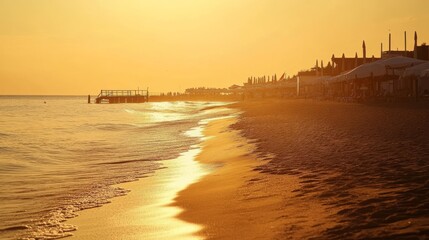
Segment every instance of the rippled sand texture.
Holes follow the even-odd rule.
[[[285,224],[277,237],[281,239],[303,237],[321,237],[326,239],[363,238],[423,238],[429,235],[429,109],[425,106],[387,106],[350,104],[296,100],[283,101],[247,102],[236,105],[245,112],[239,122],[233,126],[237,129],[241,129],[246,137],[256,140],[259,154],[263,156],[270,152],[274,155],[267,163],[255,168],[265,177],[271,179],[282,179],[286,177],[294,177],[298,180],[296,189],[291,190],[291,195],[283,195],[283,208],[278,209]],[[290,191],[290,183],[283,181],[284,191]],[[293,212],[288,209],[293,206],[304,211]]]

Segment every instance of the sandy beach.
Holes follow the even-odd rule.
[[[256,147],[240,135],[240,131],[231,129],[231,125],[237,122],[236,116],[210,122],[203,133],[207,139],[193,153],[183,155],[177,159],[166,161],[164,169],[159,170],[152,176],[133,182],[117,185],[131,191],[127,196],[112,199],[111,203],[102,207],[82,211],[77,218],[72,219],[67,222],[78,227],[78,231],[73,233],[73,239],[92,239],[96,238],[111,239],[229,239],[233,238],[250,239],[271,239],[281,232],[283,222],[278,220],[282,213],[278,211],[282,206],[282,197],[279,193],[286,188],[280,188],[275,178],[268,178],[253,170],[264,162],[252,154]],[[297,179],[291,177],[285,193],[289,193],[298,186]],[[277,191],[271,191],[274,187]]]
[[[206,139],[198,149],[178,161],[171,160],[164,169],[157,171],[154,175],[136,182],[122,184],[121,187],[132,190],[127,196],[113,199],[112,203],[102,207],[83,211],[80,216],[69,221],[80,229],[74,233],[76,239],[167,239],[346,239],[424,238],[428,236],[428,175],[429,143],[427,135],[429,131],[429,110],[425,107],[406,108],[399,106],[349,104],[308,100],[241,102],[232,106],[243,111],[243,115],[209,122],[204,132]],[[180,185],[173,184],[184,177]]]
[[[322,0],[304,1],[295,0],[231,1],[201,0],[179,1],[142,0],[121,1],[113,0],[0,0],[0,240],[46,240],[61,239],[84,240],[266,240],[313,239],[340,240],[429,239],[429,0],[390,1]]]
[[[236,119],[229,119],[210,123],[205,134],[211,138],[204,143],[201,154],[196,159],[203,163],[217,166],[215,170],[208,175],[181,192],[177,198],[175,205],[185,209],[178,217],[189,222],[200,223],[205,227],[197,234],[207,239],[251,239],[272,238],[281,227],[280,222],[276,221],[277,215],[276,209],[281,208],[281,199],[279,195],[273,194],[267,189],[261,188],[256,182],[263,181],[253,169],[262,163],[252,155],[254,146],[239,135],[237,130],[230,130],[230,125],[236,122]]]
[[[131,191],[125,196],[111,199],[111,203],[98,208],[88,209],[80,212],[78,217],[68,220],[67,223],[77,226],[78,231],[73,232],[71,239],[188,239],[202,239],[193,234],[201,229],[200,225],[185,222],[175,217],[182,211],[180,208],[171,206],[175,197],[179,191],[185,188],[190,184],[209,172],[209,169],[205,169],[202,165],[195,161],[194,157],[200,152],[200,148],[196,147],[193,148],[176,159],[166,160],[162,168],[152,175],[134,182],[119,184],[117,186]]]
[[[258,172],[270,178],[298,177],[299,188],[293,190],[296,196],[283,198],[284,207],[277,211],[289,213],[282,216],[290,220],[299,216],[302,221],[291,222],[283,226],[282,233],[276,237],[304,236],[313,231],[313,236],[325,239],[345,239],[427,238],[429,233],[428,204],[429,187],[428,183],[429,163],[429,108],[425,105],[381,105],[349,104],[308,100],[273,101],[247,102],[236,104],[244,113],[240,121],[234,127],[241,130],[245,137],[256,140],[257,151],[262,157],[268,152],[274,155],[267,163],[255,168]],[[289,212],[289,201],[305,203],[316,202],[328,220],[329,224],[315,212],[310,216],[302,212]],[[287,184],[287,178],[283,178],[283,184]]]

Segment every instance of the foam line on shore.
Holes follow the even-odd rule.
[[[74,232],[72,239],[193,239],[201,239],[202,237],[194,234],[202,229],[201,225],[184,221],[175,217],[184,210],[174,204],[177,193],[207,174],[213,169],[213,165],[204,164],[194,160],[202,152],[202,144],[191,146],[189,151],[181,154],[178,158],[170,160],[163,161],[163,169],[156,171],[153,175],[135,182],[131,182],[117,185],[120,187],[131,190],[129,194],[123,197],[112,199],[112,203],[99,208],[90,209],[81,212],[77,218],[69,220],[69,223],[78,226],[78,231]],[[198,126],[189,130],[184,134],[189,137],[196,137],[206,141],[206,136],[203,132],[206,126],[212,121],[225,118],[211,118],[200,121]],[[234,114],[226,118],[237,117]]]
[[[209,122],[204,134],[208,139],[203,143],[202,152],[195,158],[201,163],[218,166],[212,172],[179,193],[174,205],[185,209],[178,217],[188,222],[197,223],[203,226],[198,235],[206,239],[241,239],[260,238],[269,239],[275,235],[275,229],[279,229],[278,222],[273,221],[274,214],[280,200],[277,196],[268,196],[266,191],[256,191],[254,183],[258,180],[259,173],[252,170],[262,162],[252,155],[254,146],[241,136],[238,131],[233,130],[229,127],[236,122],[237,118],[223,118]],[[255,200],[247,201],[254,196]],[[267,233],[266,228],[272,229]],[[265,211],[254,211],[260,209]]]

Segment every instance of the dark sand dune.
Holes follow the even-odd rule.
[[[351,238],[368,239],[425,239],[429,237],[429,108],[421,105],[414,107],[407,106],[346,104],[329,102],[319,102],[308,100],[289,100],[285,101],[246,102],[235,105],[245,111],[240,121],[233,126],[241,130],[247,138],[255,139],[259,154],[264,157],[268,153],[274,154],[273,158],[265,164],[256,168],[259,172],[269,175],[292,175],[300,178],[300,187],[294,190],[292,200],[290,195],[285,195],[285,211],[284,218],[301,220],[292,222],[285,221],[284,231],[280,234],[279,239],[294,236],[301,236],[328,239],[347,239]],[[321,218],[320,223],[314,223],[317,213],[310,216],[299,216],[305,213],[287,211],[290,202],[319,202],[330,215],[331,224],[326,224],[327,218]],[[308,236],[305,232],[313,232],[313,236]],[[314,232],[311,228],[320,229]],[[307,224],[310,219],[314,222]]]

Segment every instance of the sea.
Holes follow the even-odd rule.
[[[132,181],[155,174],[157,170],[163,168],[163,162],[173,159],[201,141],[201,136],[189,133],[207,123],[207,119],[226,117],[232,113],[225,102],[152,102],[136,104],[87,104],[86,96],[0,96],[0,239],[55,239],[64,237],[76,230],[76,226],[67,224],[66,220],[75,217],[80,210],[103,206],[113,198],[127,194],[128,190],[113,186],[117,184]]]

